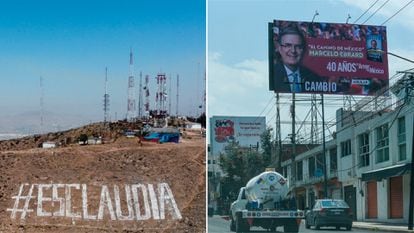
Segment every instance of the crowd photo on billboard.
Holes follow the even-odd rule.
[[[386,26],[381,26],[312,22],[303,22],[274,20],[269,26],[269,89],[278,93],[312,93],[358,95],[374,95],[388,87],[388,72]]]

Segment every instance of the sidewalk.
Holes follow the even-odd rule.
[[[408,225],[406,224],[383,223],[379,222],[360,222],[354,221],[353,224],[353,228],[360,229],[367,229],[372,230],[378,232],[405,232],[414,233],[414,230],[408,230]]]

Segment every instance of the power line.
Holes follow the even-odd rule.
[[[368,17],[369,18],[365,20],[362,24],[364,24],[371,18],[381,9],[390,1],[388,0],[382,4],[375,12]]]
[[[395,13],[395,14],[390,17],[385,21],[380,25],[382,26],[395,16],[399,13],[410,4],[414,1],[414,0],[412,0],[409,2]]]
[[[274,97],[275,96],[271,96],[271,97],[268,102],[266,106],[265,107],[261,112],[256,118],[254,121],[255,122],[259,119],[260,115],[261,117],[262,115],[267,108],[270,104],[272,101]]]
[[[379,0],[376,0],[367,10],[356,19],[353,23],[354,24],[368,12]]]

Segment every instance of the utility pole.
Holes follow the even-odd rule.
[[[323,154],[322,152],[323,157],[324,181],[324,198],[328,198],[328,192],[327,187],[328,189],[327,178],[327,169],[326,156],[326,152],[325,133],[325,125],[324,106],[324,97],[322,93],[321,95],[322,113],[322,139],[323,147],[322,145],[323,150]]]
[[[282,145],[281,132],[280,109],[280,98],[279,93],[276,93],[276,129],[275,131],[276,135],[275,140],[278,146],[277,151],[278,156],[277,157],[277,171],[280,173],[282,173],[281,165],[282,159]]]
[[[414,155],[414,122],[413,120],[413,124],[412,143],[411,164],[410,183],[410,192],[409,211],[409,215],[408,228],[409,230],[413,230],[413,224],[414,218],[413,220],[414,204]],[[413,78],[414,78],[413,74],[409,74],[409,84],[405,86],[406,90],[406,101],[410,101],[411,99],[410,93],[413,89],[414,82]],[[410,88],[410,91],[408,91],[408,88]]]
[[[292,97],[291,116],[292,114],[292,130],[291,141],[292,145],[291,160],[291,176],[292,184],[290,184],[292,191],[295,186],[296,178],[296,165],[295,161],[296,151],[296,143],[295,116],[295,88],[293,88]],[[293,191],[294,197],[295,195],[295,193]],[[294,84],[296,87],[296,82]]]
[[[409,230],[413,230],[413,220],[414,202],[414,160],[414,122],[413,120],[413,124],[412,143],[411,164],[410,183],[410,194],[409,207],[408,228]]]

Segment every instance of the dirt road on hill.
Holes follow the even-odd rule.
[[[205,232],[205,139],[196,134],[189,133],[190,137],[177,144],[173,143],[160,144],[145,142],[140,147],[135,139],[120,138],[111,144],[82,146],[74,144],[59,148],[46,149],[39,148],[12,150],[1,149],[0,155],[0,232],[158,232],[162,233],[191,232]]]

